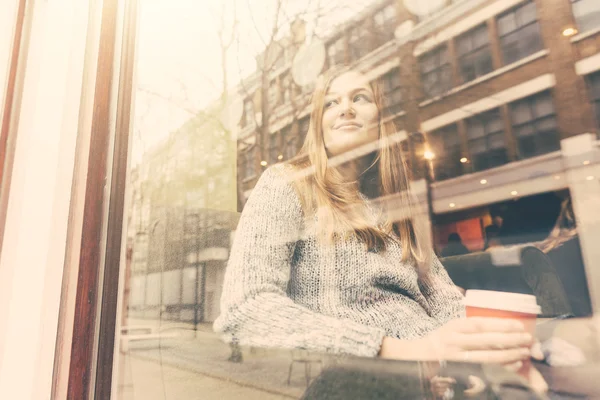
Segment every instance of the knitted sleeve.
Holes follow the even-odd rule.
[[[290,278],[291,262],[295,247],[301,233],[304,219],[299,199],[294,189],[284,176],[286,169],[281,166],[274,166],[265,171],[250,196],[240,218],[225,275],[221,304],[221,314],[212,326],[226,342],[235,341],[241,345],[260,347],[299,348],[316,351],[374,357],[378,353],[385,333],[383,329],[366,326],[349,320],[341,320],[315,312],[294,302],[285,292]]]
[[[430,272],[429,279],[422,284],[422,291],[430,306],[432,314],[442,324],[450,320],[464,316],[465,311],[462,302],[463,296],[450,278],[447,272],[436,255],[432,255],[432,266]]]

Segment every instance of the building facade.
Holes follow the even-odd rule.
[[[596,149],[600,120],[600,6],[595,0],[463,0],[446,2],[446,6],[422,17],[412,14],[402,1],[378,1],[355,18],[322,38],[326,48],[324,71],[336,64],[351,65],[371,78],[381,80],[387,100],[387,112],[399,131],[407,132],[406,155],[415,183],[415,191],[430,190],[430,200],[437,246],[443,245],[447,231],[462,230],[470,237],[469,248],[480,251],[484,243],[484,225],[491,223],[490,206],[541,193],[556,193],[559,198],[569,196],[569,183],[566,178],[561,141],[584,134],[592,134],[590,151]],[[308,126],[309,107],[305,99],[312,88],[298,88],[290,77],[291,57],[287,57],[268,75],[268,109],[261,108],[266,102],[256,101],[260,90],[261,72],[247,81],[256,83],[245,86],[244,114],[238,133],[238,181],[245,200],[262,172],[270,165],[292,158],[303,142]],[[257,126],[257,115],[269,121],[268,130]]]

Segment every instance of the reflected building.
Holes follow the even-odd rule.
[[[208,118],[203,114],[189,120],[179,129],[144,155],[142,160],[133,170],[131,176],[132,189],[128,236],[131,261],[131,272],[127,279],[128,317],[133,318],[201,323],[213,321],[219,312],[220,289],[231,240],[231,233],[237,223],[235,180],[235,142],[217,119]]]
[[[410,138],[404,143],[405,155],[413,175],[413,189],[421,200],[428,201],[436,249],[442,249],[450,232],[459,232],[471,251],[483,250],[485,240],[485,226],[491,225],[491,210],[510,208],[514,200],[544,194],[569,200],[575,186],[582,190],[581,196],[593,198],[595,186],[589,194],[580,184],[591,181],[597,185],[598,133],[600,126],[600,10],[595,0],[541,0],[447,1],[443,7],[420,16],[411,13],[409,1],[375,1],[356,17],[321,36],[326,48],[325,70],[336,64],[346,64],[383,83],[389,117]],[[241,204],[248,197],[259,176],[269,165],[290,159],[302,144],[308,127],[309,107],[303,102],[312,88],[300,88],[289,78],[293,57],[286,56],[266,76],[260,70],[245,82],[244,114],[238,130],[238,180]],[[260,127],[257,120],[269,121],[268,127]],[[555,219],[559,216],[549,212],[546,218]],[[266,92],[268,101],[259,101]]]

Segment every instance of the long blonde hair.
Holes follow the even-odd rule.
[[[432,251],[429,239],[429,234],[416,210],[416,204],[409,190],[409,181],[407,167],[402,155],[401,144],[393,122],[389,121],[383,122],[385,117],[382,111],[385,107],[382,91],[378,82],[371,83],[375,103],[379,111],[379,138],[377,142],[364,146],[364,153],[371,155],[370,174],[361,173],[360,182],[362,186],[367,186],[374,181],[379,200],[386,208],[385,218],[379,229],[372,221],[371,214],[356,188],[345,183],[334,162],[328,158],[323,137],[322,120],[325,98],[331,82],[348,70],[337,66],[320,78],[312,97],[312,111],[308,130],[304,143],[297,156],[288,163],[301,173],[292,180],[299,195],[307,217],[316,215],[318,236],[323,240],[330,243],[353,234],[370,249],[385,251],[387,241],[394,238],[392,233],[401,239],[402,261],[414,262],[421,276],[425,276],[430,264]],[[373,179],[367,178],[374,175]]]

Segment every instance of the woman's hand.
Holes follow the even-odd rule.
[[[520,362],[531,357],[531,348],[534,342],[534,338],[524,330],[523,324],[515,320],[491,318],[480,318],[475,317],[452,320],[422,339],[422,346],[429,346],[438,360],[448,360],[465,362],[486,363],[511,364],[518,368]]]

